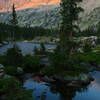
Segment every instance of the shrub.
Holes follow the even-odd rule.
[[[40,52],[39,51],[37,47],[35,46],[33,50],[33,54],[36,55]]]
[[[17,68],[12,66],[6,66],[5,69],[4,69],[6,74],[11,75],[17,75]]]
[[[6,65],[5,64],[6,60],[5,62],[5,56],[0,56],[0,64]]]
[[[40,71],[41,67],[40,69],[40,57],[36,56],[34,56],[34,57],[30,55],[26,55],[24,58],[24,66],[23,67],[25,72],[36,72]]]
[[[47,54],[47,52],[44,44],[42,43],[41,42],[39,50],[37,47],[34,47],[33,52],[35,55],[43,55]]]
[[[44,44],[42,42],[40,45],[40,50],[41,52],[45,52],[46,49]]]
[[[9,67],[9,65],[12,66],[18,67],[22,65],[23,63],[23,57],[21,51],[17,45],[14,45],[13,48],[8,49],[8,50],[5,57],[6,57],[6,63]]]
[[[54,68],[56,67],[50,66],[46,67],[41,70],[41,72],[43,75],[51,76],[55,74],[56,74],[57,69]]]
[[[81,62],[92,63],[93,62],[97,64],[100,64],[100,52],[91,52],[89,53],[81,53],[76,55],[75,58],[79,60]]]
[[[20,81],[19,81],[15,78],[7,78],[3,79],[0,79],[0,93],[1,97],[2,95],[6,95],[5,96],[4,100],[33,100],[30,92],[25,90],[21,87],[21,85]]]
[[[86,52],[91,52],[92,51],[92,47],[90,43],[86,42],[84,48],[83,46],[83,51]]]

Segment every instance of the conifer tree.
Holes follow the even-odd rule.
[[[12,27],[12,32],[11,36],[13,40],[15,40],[15,36],[17,29],[18,22],[17,17],[16,10],[15,9],[15,5],[13,3],[12,10],[12,17],[10,21],[10,23]]]
[[[82,0],[61,0],[61,8],[60,12],[62,20],[60,28],[60,50],[66,54],[66,55],[71,56],[74,50],[76,44],[75,43],[73,40],[73,36],[74,38],[75,36],[79,31],[79,28],[77,22],[79,17],[79,13],[84,10],[80,7],[78,5],[79,2],[82,2]]]

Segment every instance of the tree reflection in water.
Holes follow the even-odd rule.
[[[50,88],[51,92],[54,93],[60,93],[60,97],[59,100],[73,100],[73,99],[75,96],[77,92],[82,92],[87,91],[87,86],[89,85],[85,86],[78,88],[80,87],[68,87],[63,85],[59,85],[55,84],[57,85],[52,85]],[[45,98],[44,100],[46,100]]]

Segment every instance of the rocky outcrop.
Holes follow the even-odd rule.
[[[0,65],[0,79],[4,78],[8,78],[12,76],[6,74],[4,70],[5,67],[1,64]]]
[[[55,83],[56,82],[58,84],[64,85],[68,87],[76,87],[74,88],[79,87],[81,87],[87,85],[92,81],[95,80],[88,74],[81,74],[78,76],[68,76],[68,75],[64,77],[56,76],[54,77],[55,81],[51,83]]]

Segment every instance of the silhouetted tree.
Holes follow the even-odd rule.
[[[15,35],[17,31],[17,27],[18,23],[17,16],[15,8],[15,5],[13,3],[12,10],[12,17],[10,21],[10,23],[12,27],[12,32],[11,36],[14,41],[15,39]]]
[[[77,23],[79,13],[84,10],[76,4],[78,4],[78,3],[82,1],[83,0],[61,0],[61,9],[60,14],[61,12],[62,20],[60,30],[60,48],[63,53],[64,51],[66,55],[70,56],[72,55],[76,44],[75,43],[73,40],[73,38],[80,30]]]

